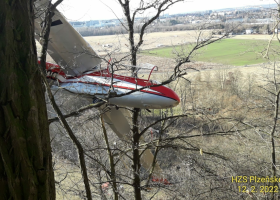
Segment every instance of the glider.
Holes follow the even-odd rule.
[[[127,109],[118,107],[128,107],[144,109],[157,109],[170,108],[178,105],[180,100],[177,94],[169,88],[163,85],[157,86],[157,82],[150,80],[150,76],[155,67],[152,67],[148,79],[142,79],[134,77],[119,75],[110,72],[110,68],[101,68],[101,64],[102,60],[93,49],[83,38],[67,21],[59,11],[55,9],[50,31],[48,47],[48,53],[57,64],[47,63],[46,68],[47,74],[47,78],[54,78],[58,81],[58,85],[53,85],[51,89],[61,89],[64,94],[78,94],[92,102],[97,102],[107,98],[108,100],[100,109],[110,105],[115,105],[117,106],[110,106],[110,109],[101,115],[105,121],[117,135],[121,140],[130,141],[129,134],[131,130],[128,118],[131,118],[131,113]],[[42,28],[41,28],[44,18],[44,13],[48,6],[49,0],[37,0],[35,3],[36,14],[35,23],[35,30],[37,37],[37,41]],[[153,160],[153,155],[149,149],[142,152],[141,159],[141,164],[145,169],[149,170]],[[162,178],[162,171],[157,163],[154,170],[154,176],[158,178]],[[134,66],[132,67],[140,69],[141,67]],[[110,98],[107,97],[110,93]],[[131,93],[126,95],[129,91]]]

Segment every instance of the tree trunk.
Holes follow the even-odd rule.
[[[105,127],[103,118],[101,114],[100,115],[100,120],[103,132],[104,139],[106,143],[106,146],[109,159],[110,167],[111,171],[110,176],[112,183],[114,195],[114,200],[118,200],[118,190],[116,180],[116,174],[114,158],[112,154],[112,152],[110,148],[107,132]]]
[[[133,183],[134,189],[134,194],[135,200],[141,200],[141,188],[140,169],[141,166],[140,161],[140,157],[139,146],[140,136],[138,128],[138,118],[140,110],[139,108],[134,108],[133,119],[133,126],[132,130],[133,134],[133,145],[132,143],[133,151],[133,167],[134,179]]]
[[[136,58],[137,50],[135,49],[134,38],[134,21],[132,21],[130,14],[130,2],[127,0],[126,0],[124,4],[121,4],[123,9],[123,11],[126,17],[128,28],[129,41],[130,49],[131,58],[130,62],[132,66],[136,66],[137,62],[137,56]],[[137,68],[132,67],[131,70],[131,74],[133,77],[137,75],[135,73],[136,69]]]
[[[22,0],[18,1],[0,1],[0,189],[1,199],[23,199],[36,200],[55,199],[55,193],[54,176],[52,168],[52,163],[50,141],[46,108],[44,96],[43,87],[38,69],[36,47],[34,37],[34,13],[32,0]]]

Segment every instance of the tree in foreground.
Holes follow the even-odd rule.
[[[38,69],[36,47],[34,37],[34,19],[33,0],[23,0],[19,1],[0,1],[0,86],[0,159],[0,189],[1,199],[55,199],[55,194],[54,177],[52,169],[52,161],[49,132],[44,94],[40,76]]]

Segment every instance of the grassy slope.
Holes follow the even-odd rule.
[[[199,52],[199,55],[196,55],[193,59],[197,61],[201,61],[219,63],[233,65],[238,66],[261,63],[265,61],[259,53],[267,44],[267,40],[255,40],[233,39],[226,39],[219,42],[211,44]],[[156,56],[173,58],[175,57],[174,50],[181,51],[181,47],[168,47],[164,48],[151,50],[149,52]],[[273,46],[277,44],[277,42],[273,40]],[[144,53],[145,54],[149,53],[146,50]]]

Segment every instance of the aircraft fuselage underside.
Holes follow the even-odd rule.
[[[110,104],[116,104],[114,105],[150,109],[160,109],[173,107],[179,104],[180,100],[176,93],[168,87],[164,86],[159,86],[151,81],[130,77],[117,75],[113,75],[113,81],[112,79],[112,75],[106,70],[100,70],[96,72],[89,72],[77,77],[66,78],[63,72],[58,72],[56,76],[59,82],[59,86],[53,86],[53,89],[58,89],[59,88],[71,93],[83,95],[84,97],[91,98],[97,98],[104,99],[108,96],[108,92],[111,86],[112,80],[113,82],[113,89],[110,90],[117,96],[115,97],[111,97],[108,102]],[[117,95],[122,95],[130,92],[133,91],[132,93],[119,97]],[[50,75],[48,78],[52,78]]]

